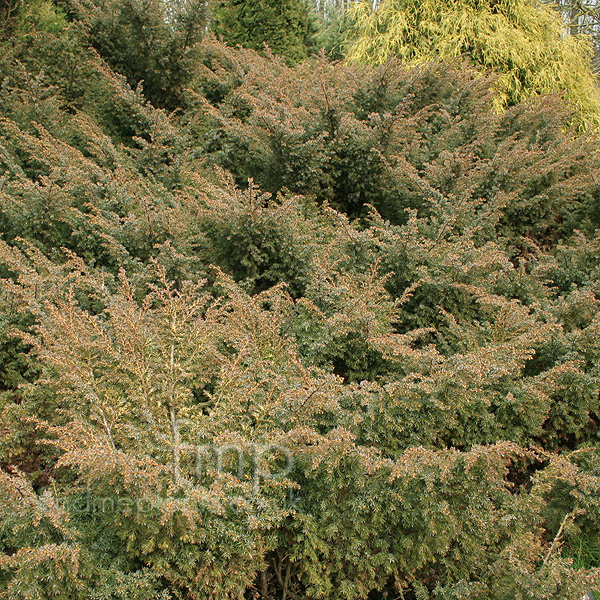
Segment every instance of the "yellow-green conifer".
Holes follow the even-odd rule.
[[[386,0],[374,11],[371,3],[361,1],[352,9],[356,24],[355,37],[350,44],[348,57],[351,61],[378,64],[385,62],[392,55],[412,64],[437,59],[443,60],[465,58],[473,64],[497,71],[499,75],[496,103],[499,109],[541,93],[564,93],[566,98],[578,107],[588,122],[600,123],[600,97],[595,79],[590,67],[590,43],[585,37],[568,35],[558,13],[536,0]]]

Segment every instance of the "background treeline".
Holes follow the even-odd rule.
[[[470,57],[405,66],[394,57],[376,66],[330,61],[325,54],[299,61],[226,45],[205,31],[219,15],[203,2],[169,5],[151,0],[5,3],[0,76],[0,598],[11,600],[281,599],[378,600],[383,598],[496,600],[577,598],[600,581],[600,158],[598,138],[577,107],[556,93],[498,106],[498,74],[473,69]],[[233,445],[245,452],[241,471],[233,453],[219,473],[211,462],[198,465],[193,447]],[[255,448],[270,445],[286,449],[265,454],[257,466]],[[256,473],[284,472],[285,478],[257,478]]]

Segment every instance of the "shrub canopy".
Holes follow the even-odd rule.
[[[335,65],[317,57],[291,68],[281,59],[204,38],[177,59],[194,66],[178,96],[181,108],[171,113],[148,102],[165,81],[143,87],[111,68],[110,46],[93,46],[90,32],[73,16],[58,31],[32,30],[3,45],[0,57],[0,432],[0,599],[171,600],[269,598],[492,600],[577,598],[600,582],[600,568],[594,557],[600,534],[600,235],[598,138],[572,130],[573,110],[556,95],[530,99],[499,114],[493,109],[493,80],[454,62],[409,68],[392,60],[381,66]]]

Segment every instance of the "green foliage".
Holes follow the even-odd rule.
[[[349,31],[353,25],[352,19],[350,18],[348,9],[347,2],[320,2],[318,3],[313,0],[316,26],[315,43],[317,50],[325,49],[326,53],[330,60],[341,60],[344,56],[344,43]]]
[[[459,66],[437,65],[407,70],[394,61],[373,70],[315,60],[291,69],[268,59],[258,60],[250,55],[227,53],[205,70],[197,86],[202,95],[219,110],[214,110],[201,103],[189,113],[205,116],[205,153],[220,166],[232,171],[241,186],[251,177],[264,189],[274,194],[284,189],[309,195],[354,217],[366,215],[370,204],[394,224],[406,221],[406,209],[416,209],[427,215],[431,204],[444,198],[449,206],[458,202],[480,204],[482,215],[490,214],[489,227],[478,239],[494,239],[498,235],[514,238],[524,234],[543,243],[571,233],[575,227],[592,232],[598,225],[597,153],[593,136],[577,136],[569,126],[572,114],[557,97],[532,100],[496,115],[489,90],[495,83]],[[218,101],[207,90],[221,89]],[[495,224],[491,214],[503,211]]]
[[[0,599],[143,599],[324,598],[328,600],[403,598],[507,600],[530,597],[571,600],[599,583],[600,571],[592,556],[600,531],[600,335],[598,141],[594,134],[578,135],[569,127],[573,113],[556,95],[528,101],[497,114],[492,107],[493,78],[481,77],[459,64],[407,69],[392,61],[378,68],[310,60],[293,68],[278,59],[206,39],[198,43],[182,110],[171,114],[147,101],[163,85],[133,87],[86,46],[88,15],[60,30],[13,37],[1,59],[0,188]],[[108,6],[116,24],[135,5],[108,5],[88,13],[106,24]]]
[[[66,14],[63,9],[51,0],[6,0],[0,8],[0,41],[8,38],[15,34],[22,34],[35,30],[53,34],[57,34],[67,26]]]
[[[315,32],[315,24],[305,0],[227,0],[218,3],[213,14],[214,21],[212,27],[217,36],[227,43],[233,46],[240,44],[244,47],[263,51],[265,43],[277,55],[283,56],[290,62],[296,62],[306,57],[308,50],[313,44],[312,37]]]
[[[279,198],[279,202],[273,201],[268,194],[262,194],[252,184],[246,192],[236,190],[232,193],[205,181],[205,192],[195,198],[187,198],[187,207],[198,206],[196,217],[184,235],[191,251],[198,254],[201,259],[219,267],[228,273],[243,287],[253,293],[262,292],[281,282],[287,282],[290,292],[297,297],[303,295],[305,283],[308,278],[307,268],[311,259],[311,248],[314,244],[312,237],[314,226],[306,213],[310,211],[310,206],[303,207],[296,198]],[[232,182],[225,179],[232,191]]]
[[[206,1],[202,0],[192,0],[180,4],[182,8],[171,14],[167,14],[168,3],[157,0],[146,2],[139,0],[96,2],[92,0],[71,0],[70,6],[81,27],[86,41],[104,58],[111,67],[124,76],[132,87],[143,85],[147,99],[156,106],[172,110],[181,105],[183,91],[189,79],[194,53],[194,47],[202,35],[208,18]]]
[[[62,9],[56,6],[49,0],[39,0],[35,2],[28,2],[20,12],[18,23],[19,30],[28,31],[35,29],[54,34],[61,32],[67,25],[66,14]]]
[[[535,0],[484,2],[465,0],[459,2],[396,0],[386,0],[374,11],[369,2],[358,2],[352,9],[356,24],[356,32],[347,55],[352,61],[382,64],[391,56],[397,56],[404,62],[415,63],[439,59],[444,60],[466,57],[471,63],[499,72],[495,102],[497,107],[505,107],[539,93],[565,92],[566,98],[578,107],[587,121],[597,126],[600,110],[597,86],[590,67],[590,51],[587,39],[567,35],[559,15],[552,9]]]

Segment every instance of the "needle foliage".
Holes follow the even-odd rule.
[[[572,600],[600,583],[597,553],[600,537],[600,159],[597,134],[573,129],[573,108],[557,95],[531,98],[498,114],[493,105],[495,78],[475,73],[463,62],[407,67],[395,59],[379,66],[330,63],[321,56],[290,67],[284,59],[202,37],[170,61],[190,67],[173,112],[159,105],[165,79],[139,84],[135,75],[116,72],[124,46],[103,45],[76,13],[67,11],[63,27],[12,34],[0,57],[0,600],[245,600],[250,599],[407,600]],[[96,6],[92,23],[123,24],[109,2]],[[178,32],[150,28],[158,58]]]
[[[499,0],[487,1],[473,0],[443,1],[384,0],[375,11],[369,2],[356,3],[351,9],[356,23],[356,29],[348,51],[349,60],[382,65],[391,55],[411,64],[437,59],[444,60],[464,57],[473,64],[499,73],[495,103],[498,109],[519,102],[533,95],[556,92],[565,94],[566,98],[578,107],[593,124],[597,126],[600,113],[600,104],[597,85],[591,69],[591,47],[586,37],[568,35],[560,15],[550,7],[535,0]]]

